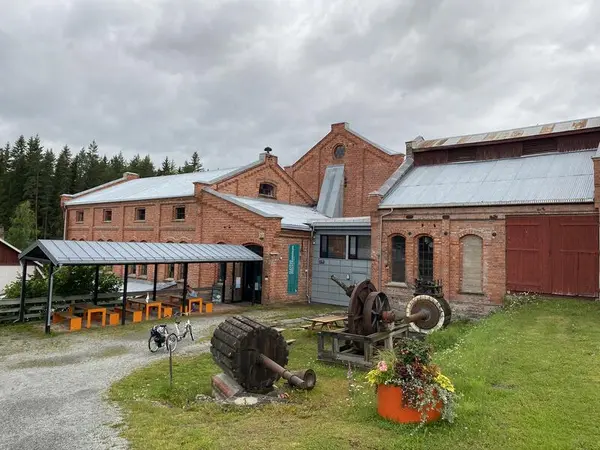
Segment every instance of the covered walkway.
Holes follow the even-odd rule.
[[[29,262],[37,262],[49,265],[48,288],[45,329],[46,333],[50,332],[52,314],[53,276],[55,268],[63,266],[96,266],[95,286],[93,296],[95,302],[98,295],[99,271],[101,266],[124,265],[124,282],[122,296],[122,304],[121,325],[125,324],[127,297],[128,265],[154,264],[156,274],[158,264],[183,264],[183,289],[181,301],[182,312],[187,299],[188,263],[213,263],[262,262],[262,257],[242,245],[210,244],[123,242],[48,240],[39,240],[21,252],[19,256],[25,274]],[[22,277],[19,321],[24,322],[26,283],[26,277]],[[152,300],[156,300],[157,276],[154,280]]]

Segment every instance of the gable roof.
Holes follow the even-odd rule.
[[[594,201],[594,178],[592,157],[596,155],[596,149],[571,152],[551,153],[495,160],[462,162],[436,165],[419,166],[408,169],[388,192],[380,204],[379,208],[393,208],[453,206],[474,206],[516,204],[584,203]]]
[[[20,250],[8,242],[1,238],[0,239],[0,244],[3,244],[12,250],[16,253],[17,253],[17,257],[21,252],[21,250]],[[41,263],[37,262],[34,263],[39,267],[43,267],[43,265]]]
[[[316,211],[316,209],[310,207],[254,198],[236,196],[219,192],[209,188],[204,188],[205,191],[217,197],[232,203],[266,218],[281,218],[281,228],[285,229],[302,230],[310,231],[310,227],[308,224],[315,220],[327,219],[328,217]]]
[[[246,170],[262,164],[262,161],[256,161],[251,164],[241,167],[162,176],[140,178],[124,182],[88,193],[77,194],[74,198],[65,201],[66,206],[78,205],[146,200],[180,197],[190,197],[194,195],[194,182],[211,184],[222,181]]]
[[[482,143],[493,143],[506,140],[536,137],[546,137],[556,134],[596,128],[600,127],[600,117],[594,117],[553,123],[549,123],[525,127],[467,135],[425,140],[419,137],[413,141],[412,148],[416,151],[422,151],[434,148],[441,148],[446,147]]]

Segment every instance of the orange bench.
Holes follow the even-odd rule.
[[[54,312],[52,322],[55,323],[59,323],[65,320],[69,320],[69,331],[74,331],[81,330],[82,326],[82,317],[77,316],[73,315],[68,312]]]
[[[120,321],[120,312],[115,310],[116,309],[107,309],[107,313],[109,320],[109,325],[118,325]]]
[[[141,310],[125,309],[125,314],[129,314],[128,313],[132,315],[132,322],[137,323],[135,322],[140,322],[142,321],[142,317],[143,311]],[[119,313],[123,313],[123,308],[121,307],[115,307],[114,310]]]

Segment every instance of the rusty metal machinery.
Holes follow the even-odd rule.
[[[417,295],[407,304],[404,314],[391,308],[388,298],[385,293],[377,290],[370,280],[365,280],[354,286],[347,286],[332,274],[331,279],[343,289],[350,298],[350,302],[348,310],[348,332],[353,334],[366,335],[384,331],[388,325],[397,322],[408,324],[413,331],[426,334],[447,326],[451,319],[451,308],[443,296],[435,296],[425,294]]]
[[[228,318],[217,327],[211,339],[211,353],[216,364],[228,375],[238,382],[243,388],[252,393],[262,393],[270,390],[275,382],[281,377],[288,381],[290,385],[307,390],[312,389],[316,382],[316,374],[310,369],[294,373],[285,369],[289,354],[288,345],[284,337],[275,329],[264,325],[244,316],[234,316]]]

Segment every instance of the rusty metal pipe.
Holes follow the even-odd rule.
[[[420,310],[420,311],[414,314],[407,316],[404,317],[403,320],[406,323],[412,323],[421,320],[428,320],[429,318],[429,314],[428,312],[424,310]]]
[[[276,373],[293,385],[300,388],[305,389],[306,385],[304,381],[299,377],[295,375],[291,372],[278,364],[271,359],[261,353],[259,356],[261,361],[267,368]]]

